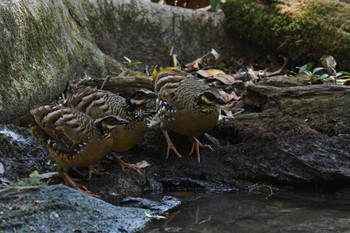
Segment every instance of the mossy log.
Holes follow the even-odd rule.
[[[220,125],[226,129],[225,133],[216,130],[217,137],[221,137],[220,141],[226,141],[233,154],[231,165],[237,172],[236,176],[257,180],[271,181],[285,185],[289,183],[296,185],[307,185],[303,188],[312,188],[311,183],[330,190],[345,184],[350,180],[350,146],[348,142],[350,129],[350,111],[348,107],[350,103],[350,88],[346,86],[329,84],[288,87],[276,87],[261,85],[248,85],[244,98],[246,105],[257,111],[243,114]]]
[[[350,4],[341,1],[329,0],[316,0],[306,1],[298,0],[294,1],[290,0],[274,1],[228,0],[223,9],[226,16],[228,30],[236,37],[251,41],[265,48],[271,52],[274,51],[292,58],[297,61],[304,62],[317,61],[323,54],[332,55],[338,62],[338,68],[345,69],[350,69],[350,28],[349,24],[350,16]]]

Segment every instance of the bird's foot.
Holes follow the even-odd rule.
[[[77,183],[71,178],[67,172],[60,172],[60,176],[63,178],[64,182],[66,185],[71,187],[83,193],[93,197],[99,197],[98,195],[94,194],[85,186]]]
[[[169,156],[171,150],[173,151],[178,158],[182,158],[182,156],[177,150],[177,149],[173,143],[171,142],[172,143],[168,143],[167,149],[167,153],[164,160],[167,160]]]
[[[139,167],[135,164],[133,164],[127,163],[121,159],[117,156],[113,154],[112,155],[112,159],[120,166],[122,170],[127,169],[134,171],[139,174],[143,174],[142,173]]]
[[[190,157],[193,153],[195,149],[196,150],[197,160],[199,164],[200,162],[200,155],[199,148],[205,148],[211,150],[209,151],[213,151],[212,147],[209,145],[200,143],[199,140],[194,137],[191,137],[190,140],[192,144],[191,150],[189,154]]]
[[[177,150],[177,149],[171,140],[167,132],[167,130],[162,129],[162,131],[166,139],[167,143],[167,152],[165,157],[164,160],[167,160],[169,156],[171,149],[174,152],[177,157],[182,158],[182,156]]]
[[[88,181],[90,178],[91,180],[92,174],[103,175],[110,175],[110,173],[106,171],[104,170],[106,169],[100,169],[96,168],[92,165],[90,165],[89,168],[88,175],[88,179],[87,177]]]

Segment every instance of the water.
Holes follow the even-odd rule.
[[[255,233],[268,232],[328,232],[350,232],[350,199],[333,195],[325,195],[306,193],[290,193],[279,193],[270,197],[260,194],[214,194],[176,193],[178,197],[183,200],[183,203],[178,209],[173,211],[168,215],[166,220],[162,220],[154,221],[145,232],[150,233],[176,232],[201,233]]]
[[[15,143],[19,145],[23,145],[24,146],[29,145],[33,142],[32,141],[31,137],[21,135],[11,129],[10,129],[5,126],[0,126],[0,136],[2,137],[6,137],[11,143]]]

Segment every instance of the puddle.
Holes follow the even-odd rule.
[[[267,199],[267,195],[229,193],[223,194],[184,194],[178,193],[177,197],[180,197],[184,203],[178,209],[173,211],[168,215],[166,220],[155,221],[143,232],[152,233],[173,232],[224,233],[281,232],[350,232],[350,200],[332,195],[289,193],[277,194]]]

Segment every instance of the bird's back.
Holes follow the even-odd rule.
[[[63,167],[75,167],[86,166],[98,161],[105,157],[110,152],[112,144],[112,140],[109,135],[105,135],[96,127],[92,118],[85,114],[70,108],[58,106],[54,106],[47,105],[30,110],[37,124],[37,127],[33,129],[33,134],[48,150],[55,161]]]
[[[101,90],[89,87],[81,87],[74,91],[72,95],[69,100],[69,105],[73,108],[78,110],[96,119],[97,118],[102,116],[111,115],[111,114],[119,116],[125,118],[127,114],[126,111],[126,105],[125,98],[105,90]]]

